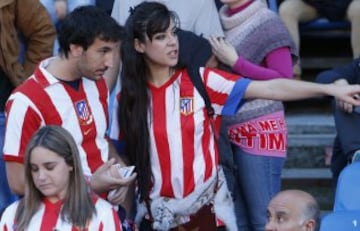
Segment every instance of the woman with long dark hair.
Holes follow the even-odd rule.
[[[152,2],[144,2],[133,8],[125,26],[127,37],[122,44],[122,89],[119,104],[119,125],[125,144],[125,153],[137,168],[139,201],[136,221],[142,221],[140,230],[194,229],[201,230],[216,230],[219,225],[224,224],[228,230],[236,230],[231,197],[228,192],[222,171],[218,164],[218,151],[215,135],[220,115],[231,115],[237,111],[243,99],[260,98],[283,100],[291,100],[326,95],[336,95],[353,104],[360,104],[352,96],[360,91],[360,86],[355,86],[340,88],[331,84],[325,85],[282,79],[266,81],[252,81],[230,73],[208,68],[198,68],[214,109],[216,117],[214,122],[207,115],[204,101],[190,79],[186,68],[182,67],[178,59],[179,47],[177,35],[178,19],[175,13],[170,11],[163,4]]]

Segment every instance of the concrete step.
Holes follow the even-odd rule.
[[[330,113],[311,113],[313,114],[305,113],[298,113],[294,114],[286,114],[286,120],[288,128],[288,157],[284,167],[289,168],[325,168],[325,147],[331,147],[336,133],[333,117]]]
[[[325,163],[325,147],[330,146],[331,148],[336,132],[333,117],[331,113],[307,112],[301,112],[297,111],[297,113],[287,113],[286,118],[288,129],[288,153],[284,168],[282,171],[282,189],[299,189],[304,190],[312,194],[319,203],[321,210],[326,211],[331,211],[333,206],[334,194],[332,174],[329,168]]]
[[[288,146],[295,147],[303,147],[304,145],[311,146],[331,146],[335,137],[335,133],[331,134],[289,134],[288,137]]]
[[[283,187],[295,186],[305,188],[312,187],[325,189],[329,189],[329,191],[333,191],[331,189],[333,183],[332,178],[332,174],[329,168],[306,168],[304,169],[300,168],[296,168],[288,169],[286,168],[282,170],[282,174],[281,178]]]
[[[332,176],[331,172],[329,168],[294,168],[288,169],[284,168],[282,172],[282,176],[281,176],[283,180],[289,180],[287,179],[297,180],[302,179],[309,180],[313,180],[322,179],[327,180],[332,178]]]
[[[336,133],[334,120],[332,114],[328,113],[297,113],[295,114],[286,114],[286,119],[288,130],[289,135],[319,135],[323,134],[325,135],[332,134]]]

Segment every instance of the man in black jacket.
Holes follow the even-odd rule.
[[[342,169],[348,164],[360,158],[360,107],[355,107],[337,99],[334,99],[333,110],[337,134],[334,141],[333,152],[331,163],[331,169],[333,173],[334,182],[336,186],[337,179]],[[358,58],[349,64],[319,73],[316,78],[316,82],[323,83],[333,83],[341,85],[354,84],[360,84],[360,58]]]

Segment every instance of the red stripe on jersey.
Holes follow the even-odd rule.
[[[5,230],[3,231],[8,231],[7,226],[8,225],[4,225],[3,229]]]
[[[211,99],[211,102],[216,104],[223,105],[225,104],[228,97],[228,93],[222,93],[214,90],[207,86],[206,89],[206,90],[208,94]],[[239,77],[234,75],[234,74],[224,72],[214,69],[205,68],[204,71],[204,82],[206,86],[208,81],[209,73],[210,70],[220,74],[225,78],[228,79],[234,79],[235,77],[239,78]]]
[[[218,218],[216,218],[216,227],[224,227],[225,225],[225,223],[223,221]]]
[[[212,159],[210,150],[210,140],[213,135],[210,130],[210,121],[209,119],[205,119],[204,122],[204,133],[202,139],[202,146],[205,164],[205,177],[204,181],[205,181],[211,177],[213,168]],[[204,113],[205,115],[203,116],[207,117],[207,115],[205,111]],[[211,147],[212,150],[214,148],[212,147]]]
[[[17,156],[3,154],[3,157],[4,161],[13,162],[15,162],[19,163],[24,164],[24,158],[22,155],[21,157]]]
[[[181,113],[180,119],[181,121],[181,132],[183,155],[183,174],[184,190],[183,195],[186,196],[193,191],[195,187],[194,178],[194,171],[193,167],[195,154],[194,145],[195,141],[194,138],[195,128],[194,116],[193,118],[194,110],[189,114]],[[192,100],[192,105],[194,102],[194,87],[188,75],[184,75],[181,80],[180,93],[180,98],[188,98]]]
[[[112,213],[114,221],[115,227],[115,231],[122,231],[121,222],[117,213],[114,209],[112,209]]]
[[[223,94],[219,92],[215,91],[210,88],[207,88],[207,90],[208,94],[211,99],[212,103],[216,104],[223,105],[225,104],[228,97],[228,94]]]
[[[153,131],[155,138],[155,143],[158,153],[159,160],[163,183],[161,187],[160,195],[174,198],[174,194],[171,182],[171,162],[169,145],[167,132],[166,125],[167,118],[166,117],[166,87],[164,86],[160,88],[153,91],[152,97],[153,107],[152,106],[153,112]]]
[[[45,207],[41,224],[40,231],[45,231],[52,230],[56,227],[57,221],[60,215],[60,211],[62,206],[62,201],[60,201],[53,203],[45,199],[44,203]]]
[[[220,131],[221,121],[222,118],[220,117],[216,117],[214,120],[213,126],[215,126],[212,128],[216,130],[213,132],[217,132],[217,136],[215,137],[216,141],[215,148],[215,162],[217,166],[219,163],[219,150],[220,152],[218,145],[218,140]]]
[[[13,103],[13,100],[8,100],[5,105],[5,110],[8,114]],[[7,123],[8,117],[7,115],[5,118],[6,119],[6,123]]]
[[[105,81],[96,81],[96,85],[99,93],[100,95],[100,101],[102,105],[103,111],[105,115],[106,119],[106,123],[108,126],[109,122],[109,114],[108,105],[107,101],[108,97],[107,93],[109,92],[109,89],[108,89]]]
[[[25,114],[24,119],[24,123],[27,123],[27,125],[25,128],[23,125],[21,133],[22,135],[20,139],[20,142],[21,146],[19,152],[19,156],[24,156],[25,154],[25,150],[28,143],[35,132],[40,128],[41,124],[41,119],[37,113],[33,110],[30,108],[28,108]]]
[[[39,67],[35,69],[35,71],[34,75],[35,75],[38,82],[42,87],[40,88],[44,88],[50,84],[49,82],[43,74]]]
[[[83,86],[83,81],[80,81],[79,88],[80,89],[76,90],[70,86],[64,83],[64,88],[70,97],[73,103],[74,110],[77,114],[80,127],[83,137],[82,144],[81,144],[86,154],[87,162],[90,168],[92,173],[99,167],[100,167],[103,162],[101,158],[100,150],[98,148],[96,143],[96,139],[97,131],[95,123]],[[87,109],[83,112],[84,116],[79,115],[80,112],[77,104],[80,103]]]

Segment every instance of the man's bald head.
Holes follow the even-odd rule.
[[[308,193],[300,190],[284,190],[275,195],[268,205],[268,211],[267,211],[269,220],[266,226],[266,230],[289,231],[300,231],[305,230],[314,231],[318,230],[320,219],[320,212],[319,207],[314,197]]]

